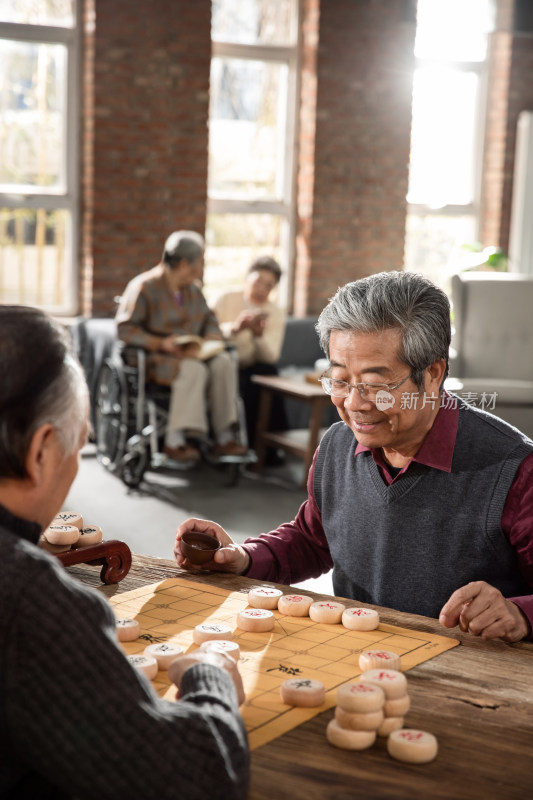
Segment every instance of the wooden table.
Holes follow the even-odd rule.
[[[310,466],[319,441],[324,409],[331,405],[330,397],[326,395],[318,382],[315,384],[307,382],[303,377],[288,377],[253,375],[251,380],[261,386],[261,391],[256,434],[257,470],[262,471],[267,447],[278,448],[302,458],[304,462],[304,479],[303,483],[305,487]],[[268,431],[272,398],[274,392],[310,405],[310,418],[308,430],[293,430],[273,432]]]
[[[498,641],[485,642],[459,631],[443,629],[436,620],[379,608],[382,622],[452,637],[461,641],[460,645],[414,668],[407,673],[412,703],[405,726],[422,728],[436,735],[439,741],[439,755],[435,761],[425,765],[414,766],[393,761],[386,752],[386,741],[382,740],[366,751],[352,752],[335,749],[326,742],[325,727],[333,713],[331,709],[254,751],[251,758],[252,767],[249,800],[396,800],[401,798],[423,800],[526,800],[533,796],[533,643],[506,644]],[[215,573],[183,573],[173,562],[134,555],[130,572],[119,584],[102,586],[97,568],[83,565],[68,568],[70,573],[108,596],[173,577],[203,581],[235,591],[258,583],[240,577]]]

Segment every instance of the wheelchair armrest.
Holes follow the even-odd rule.
[[[135,371],[138,396],[137,399],[137,421],[136,419],[137,430],[141,430],[143,426],[143,420],[146,392],[146,352],[143,348],[122,344],[118,352],[126,370]]]
[[[138,376],[139,380],[145,382],[146,378],[146,351],[142,348],[130,345],[125,345],[123,343],[119,351],[120,357],[126,367],[132,368],[138,371]]]

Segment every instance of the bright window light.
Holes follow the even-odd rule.
[[[484,120],[485,115],[483,81],[487,67],[488,37],[494,25],[494,0],[418,0],[417,29],[415,48],[417,63],[414,78],[410,166],[405,251],[405,268],[427,274],[444,288],[449,289],[449,276],[461,268],[461,247],[466,244],[473,245],[477,237]]]
[[[214,40],[251,44],[292,44],[296,41],[293,7],[293,0],[228,0],[212,0],[212,36]]]
[[[209,214],[207,219],[204,282],[204,289],[208,302],[212,302],[220,293],[229,289],[238,289],[243,286],[248,269],[253,260],[263,255],[269,255],[281,263],[283,256],[282,252],[284,219],[273,214],[233,214]]]
[[[75,20],[75,7],[74,0],[0,0],[0,22],[68,27],[73,27]]]
[[[468,204],[474,201],[474,169],[475,113],[479,79],[477,73],[458,70],[448,66],[435,65],[416,69],[414,80],[410,175],[408,199],[409,203],[422,203],[434,209],[450,204]]]
[[[0,0],[0,303],[20,303],[38,306],[58,315],[70,315],[77,312],[78,299],[77,284],[79,256],[79,121],[80,117],[79,76],[80,26],[76,25],[80,4],[75,0]]]
[[[462,62],[475,61],[480,62],[486,59],[487,51],[487,35],[494,27],[494,7],[491,0],[418,0],[417,19],[417,31],[415,45],[415,57],[422,59],[440,59],[446,61]]]
[[[286,65],[253,60],[213,58],[211,63],[209,185],[210,197],[266,197],[283,199],[283,172],[285,139],[286,93],[288,78]]]
[[[0,189],[5,192],[16,191],[20,186],[65,188],[66,184],[65,167],[62,155],[65,151],[65,134],[67,49],[64,45],[14,41],[0,39],[0,70],[5,77],[2,83],[2,99],[0,103],[0,140],[2,144],[2,158],[0,162]]]
[[[212,0],[212,52],[210,86],[208,188],[204,290],[209,302],[223,289],[241,287],[251,261],[261,255],[270,255],[280,262],[284,273],[279,290],[281,303],[287,305],[288,274],[294,250],[293,209],[295,142],[299,0]]]

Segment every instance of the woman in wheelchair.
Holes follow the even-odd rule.
[[[208,306],[199,285],[203,265],[204,239],[193,231],[176,231],[167,238],[160,263],[129,282],[122,297],[116,316],[118,337],[125,346],[140,348],[146,351],[147,379],[157,384],[171,387],[170,405],[163,453],[175,461],[197,461],[201,452],[188,440],[206,439],[210,426],[214,435],[213,456],[244,455],[248,448],[236,440],[237,418],[237,388],[233,361],[229,353],[223,350],[223,337],[215,316]],[[189,343],[182,343],[186,336],[221,342],[221,352],[205,358]]]

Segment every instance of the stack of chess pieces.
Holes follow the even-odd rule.
[[[390,651],[368,650],[360,654],[359,663],[362,673],[357,681],[341,685],[337,691],[337,702],[334,718],[329,722],[326,733],[329,743],[338,748],[352,750],[362,750],[371,747],[379,736],[387,739],[387,748],[390,755],[398,760],[413,763],[426,763],[436,758],[438,746],[436,738],[430,733],[404,727],[404,718],[410,707],[410,700],[407,690],[407,679],[401,671],[401,661],[398,655]]]
[[[39,546],[51,554],[56,555],[67,552],[72,549],[78,549],[101,543],[103,537],[101,527],[94,525],[86,525],[81,514],[73,511],[61,511],[52,521],[42,534],[39,541]]]

